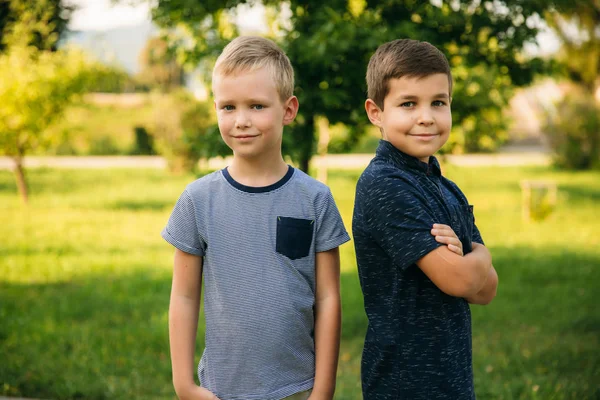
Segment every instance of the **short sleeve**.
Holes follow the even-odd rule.
[[[318,215],[316,230],[315,247],[315,252],[322,252],[333,249],[350,240],[350,238],[344,226],[343,221],[334,200],[330,190],[327,190],[327,194],[319,205],[320,211]]]
[[[471,241],[474,242],[484,245],[486,245],[485,244],[480,233],[480,232],[475,223],[473,223],[473,228],[472,237]]]
[[[367,202],[362,206],[367,219],[367,225],[372,236],[385,252],[399,268],[405,269],[414,264],[421,258],[442,245],[436,241],[431,232],[433,225],[436,221],[433,210],[428,205],[426,199],[420,192],[416,191],[413,185],[398,177],[389,177],[376,181],[367,192]]]
[[[193,202],[190,195],[186,189],[180,197],[177,202],[170,217],[166,226],[161,233],[161,236],[168,242],[178,249],[188,253],[204,257],[206,249],[206,243],[201,240],[196,222],[197,220]]]

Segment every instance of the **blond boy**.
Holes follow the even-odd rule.
[[[219,128],[223,141],[233,150],[233,159],[228,167],[205,176],[189,184],[177,202],[162,236],[175,247],[174,270],[169,315],[170,346],[175,390],[181,399],[261,400],[296,399],[329,399],[333,397],[339,347],[340,311],[338,246],[350,240],[329,189],[301,171],[285,164],[281,151],[283,127],[293,122],[298,110],[298,100],[293,94],[293,69],[286,55],[270,40],[257,37],[239,37],[226,46],[216,63],[213,73],[212,86]],[[198,367],[199,387],[193,382],[193,363],[201,287],[204,281],[205,348]]]

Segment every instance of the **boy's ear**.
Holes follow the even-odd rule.
[[[369,98],[369,99],[366,100],[365,105],[365,109],[368,117],[372,124],[381,128],[381,115],[382,111],[373,100]]]
[[[297,114],[299,108],[299,104],[298,100],[296,96],[291,96],[284,104],[284,108],[283,125],[287,125],[291,124],[294,120]]]

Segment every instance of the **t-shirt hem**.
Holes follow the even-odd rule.
[[[315,246],[315,252],[322,252],[327,251],[340,246],[340,245],[345,243],[349,241],[350,237],[347,232],[344,232],[343,234],[335,238],[319,244],[318,246]]]
[[[200,256],[204,256],[204,251],[196,248],[191,247],[175,239],[168,231],[166,227],[161,233],[162,238],[178,249],[187,253]]]
[[[299,393],[309,390],[314,387],[314,378],[311,378],[300,383],[296,383],[289,385],[274,392],[270,393],[266,395],[221,395],[222,396],[229,400],[281,400],[285,398],[293,395]]]

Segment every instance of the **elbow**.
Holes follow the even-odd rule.
[[[445,292],[455,297],[472,298],[478,295],[486,283],[486,279],[481,276],[475,268],[465,268],[460,270],[460,271],[455,278],[451,289],[452,293]],[[493,299],[492,295],[489,301]],[[494,297],[495,295],[495,289],[494,291]]]
[[[488,281],[485,286],[485,290],[483,290],[481,302],[478,304],[485,305],[490,303],[496,297],[498,284],[498,278],[497,274],[494,270]]]
[[[461,277],[457,281],[456,287],[453,296],[457,297],[468,298],[475,296],[478,292],[480,288],[480,283],[474,276],[470,275],[466,275]]]

